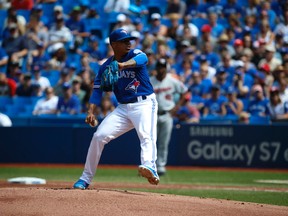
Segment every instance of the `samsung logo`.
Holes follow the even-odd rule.
[[[193,136],[214,137],[232,137],[234,134],[233,128],[231,127],[202,127],[204,126],[199,127],[195,126],[196,127],[190,127],[190,136],[195,137]]]

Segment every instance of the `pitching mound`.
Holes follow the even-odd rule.
[[[99,215],[103,216],[107,215],[128,216],[126,215],[136,216],[141,215],[145,216],[150,215],[164,216],[175,215],[181,215],[222,216],[226,215],[243,216],[252,216],[256,215],[263,216],[269,216],[273,215],[282,216],[288,216],[288,208],[286,207],[242,202],[225,200],[161,194],[138,192],[122,189],[121,188],[128,188],[130,184],[117,185],[102,183],[92,185],[92,188],[84,191],[71,189],[71,183],[61,183],[57,182],[51,183],[41,186],[32,185],[9,184],[5,182],[0,182],[0,215],[19,215],[23,216],[30,215],[65,215],[69,216],[78,215]],[[131,185],[130,188],[137,187],[137,185]],[[146,185],[151,188],[156,186]]]

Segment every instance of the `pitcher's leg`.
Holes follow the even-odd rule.
[[[129,116],[137,132],[137,134],[140,140],[141,152],[141,164],[150,167],[156,171],[157,169],[156,165],[157,153],[156,143],[157,137],[157,108],[158,108],[156,99],[150,98],[146,101],[142,101],[140,106],[138,103],[137,106],[131,106],[131,110]]]
[[[168,116],[161,116],[162,120],[158,121],[158,128],[157,151],[157,167],[159,175],[162,174],[164,174],[166,171],[166,167],[168,155],[169,145],[170,140],[173,127],[173,120],[170,114],[165,114]]]
[[[104,149],[104,145],[133,128],[133,126],[129,119],[126,118],[126,112],[124,113],[117,107],[112,113],[105,118],[99,126],[97,130],[94,134],[90,144],[83,173],[80,178],[89,184],[92,180],[96,172],[97,167],[103,150]]]

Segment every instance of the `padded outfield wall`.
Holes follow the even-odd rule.
[[[174,128],[170,145],[169,154],[169,161],[168,165],[185,166],[210,166],[233,167],[282,168],[288,168],[288,125],[201,125],[183,125],[179,128]],[[94,128],[78,126],[70,127],[47,127],[22,127],[0,128],[0,163],[84,163],[89,144],[95,130]],[[140,150],[139,141],[135,131],[133,130],[112,141],[112,142],[105,147],[100,163],[103,164],[112,164],[135,165],[140,164]]]

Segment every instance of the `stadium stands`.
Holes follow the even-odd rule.
[[[259,16],[270,12],[259,3],[255,8],[256,26],[248,26],[244,21],[246,16],[253,12],[247,9],[248,1],[242,1],[241,5],[236,2],[234,15],[239,14],[239,26],[232,24],[231,20],[224,16],[224,11],[230,11],[226,0],[222,0],[215,4],[209,4],[199,0],[199,5],[191,3],[193,1],[185,1],[187,14],[191,12],[190,24],[194,24],[199,32],[198,36],[195,32],[190,32],[193,36],[182,35],[177,35],[171,27],[171,20],[166,16],[167,0],[142,0],[142,5],[148,9],[148,14],[142,16],[134,14],[128,10],[122,12],[131,19],[127,23],[126,28],[136,30],[133,24],[137,17],[142,21],[143,28],[139,30],[141,37],[140,48],[146,48],[142,42],[149,44],[148,38],[151,18],[151,14],[158,12],[161,16],[161,24],[167,27],[168,31],[165,36],[152,33],[158,37],[153,38],[151,48],[156,57],[160,55],[157,49],[159,37],[167,46],[166,54],[170,57],[172,72],[190,88],[191,82],[190,78],[195,71],[202,73],[204,62],[208,63],[208,76],[214,83],[216,79],[215,70],[224,64],[222,58],[223,50],[231,52],[231,65],[227,66],[231,83],[235,72],[239,73],[239,68],[243,68],[246,53],[252,52],[251,58],[245,66],[251,64],[253,69],[260,70],[259,61],[265,62],[264,53],[258,55],[258,47],[269,43],[275,48],[276,54],[273,60],[287,72],[288,68],[288,56],[279,51],[283,47],[288,47],[287,32],[277,32],[276,23],[269,23],[274,28],[263,36],[258,30],[262,22]],[[65,57],[62,63],[54,57],[56,51],[46,48],[45,53],[49,57],[45,64],[52,59],[56,61],[57,68],[48,69],[44,66],[41,72],[43,77],[47,77],[52,87],[56,86],[61,77],[61,71],[71,63],[76,64],[76,70],[69,82],[73,81],[72,77],[78,76],[83,67],[88,67],[93,75],[97,74],[100,66],[108,56],[107,43],[107,37],[117,23],[117,15],[121,12],[115,11],[108,13],[104,11],[105,0],[74,0],[60,0],[55,3],[42,3],[43,16],[50,22],[46,25],[47,31],[39,32],[37,36],[41,43],[37,45],[47,44],[50,36],[49,31],[54,23],[54,6],[62,5],[66,23],[70,18],[74,7],[78,5],[81,9],[80,21],[84,24],[84,30],[99,38],[98,48],[92,48],[89,42],[89,36],[80,36],[70,29],[73,40],[64,43]],[[33,96],[29,97],[12,97],[0,93],[0,112],[7,114],[13,121],[15,125],[57,125],[61,121],[64,125],[74,123],[82,124],[83,115],[74,116],[61,114],[57,115],[37,116],[32,115],[33,108],[40,97]],[[222,7],[216,23],[224,27],[224,32],[228,37],[227,45],[221,47],[218,38],[203,39],[201,29],[204,25],[211,25],[212,22],[207,15],[209,12],[218,13]],[[224,116],[214,115],[201,116],[200,123],[219,124],[237,124],[239,120],[238,115],[228,115]],[[243,111],[247,111],[249,103],[254,96],[250,91],[255,83],[262,81],[255,75],[249,76],[245,73],[244,86],[250,89],[248,93],[240,98],[243,103]],[[35,60],[31,53],[36,50],[34,42],[29,41],[29,54],[23,58],[19,59],[21,74],[32,73],[31,66]],[[184,45],[193,55],[193,61],[197,63],[190,68],[191,74],[184,79],[185,71],[181,64],[186,54],[182,49]],[[9,35],[5,23],[7,16],[7,9],[0,9],[0,20],[1,42]],[[250,124],[271,124],[271,116],[250,116]],[[256,32],[250,45],[245,44],[246,34],[244,36],[244,28]],[[272,1],[270,10],[287,10],[285,3]],[[31,10],[18,9],[16,14],[23,16],[29,25]],[[218,56],[221,61],[212,68],[209,62]],[[281,43],[277,40],[269,41],[269,34],[281,38],[285,42]],[[5,73],[11,78],[8,66],[3,64],[1,72]],[[280,82],[271,69],[270,73],[274,76],[273,85],[278,87]],[[88,11],[92,8],[96,9],[96,16],[88,18]],[[285,23],[285,18],[282,14],[278,14],[277,23]],[[202,46],[207,43],[212,46],[211,51],[203,50]],[[219,30],[216,25],[205,29],[209,32]],[[81,29],[81,24],[74,20],[72,26]],[[269,92],[265,91],[264,96],[269,100]],[[268,88],[264,79],[260,85]],[[243,51],[237,49],[236,45],[243,46]],[[183,23],[183,17],[179,18],[179,24],[187,24]],[[21,81],[13,76],[19,86]],[[0,53],[0,58],[9,55]],[[135,4],[136,0],[131,0],[129,4]],[[201,91],[206,87],[202,82]],[[205,104],[206,96],[201,95]],[[179,6],[175,6],[175,14]],[[184,41],[189,43],[180,45]],[[204,55],[205,61],[200,59]],[[284,78],[288,80],[287,73]],[[44,35],[49,36],[44,40]],[[267,78],[266,73],[262,77]],[[206,94],[210,94],[206,88]],[[287,83],[286,90],[288,95]]]

